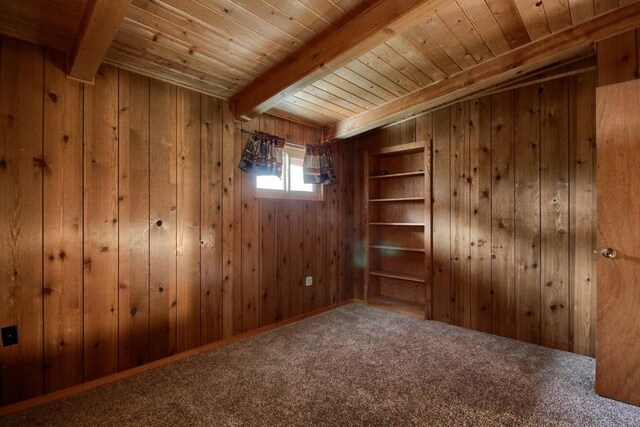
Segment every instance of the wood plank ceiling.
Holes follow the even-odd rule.
[[[371,5],[372,0],[134,0],[105,58],[107,63],[226,99],[295,53],[313,39],[336,29]],[[381,105],[521,46],[634,1],[630,0],[453,0],[423,21],[287,98],[271,111],[278,115],[298,117],[321,126],[326,126]],[[0,0],[0,32],[68,51],[82,13],[84,0],[13,1]],[[44,10],[43,4],[61,11],[43,26],[22,18],[29,9]]]
[[[393,100],[525,44],[584,21],[619,6],[617,1],[568,0],[457,0],[440,9],[417,26],[406,31],[326,77],[285,100],[278,108],[322,124],[330,124]]]
[[[16,38],[47,46],[62,51],[70,51],[85,9],[86,0],[0,0],[0,33]]]

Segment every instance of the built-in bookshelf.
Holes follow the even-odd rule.
[[[430,318],[431,310],[431,235],[430,156],[423,141],[369,151],[365,153],[365,265],[365,300],[371,304],[399,307],[404,311]]]

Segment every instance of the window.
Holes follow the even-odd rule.
[[[283,149],[283,168],[282,177],[270,176],[256,176],[256,197],[291,199],[316,200],[322,200],[322,186],[313,184],[305,184],[303,178],[303,171],[304,149],[300,149],[288,146]]]

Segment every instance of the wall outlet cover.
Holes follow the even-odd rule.
[[[308,287],[313,285],[313,277],[311,276],[306,276],[305,279],[305,286]]]
[[[10,326],[2,328],[1,331],[2,343],[3,347],[14,345],[18,344],[18,335],[17,326],[13,325],[14,326]]]

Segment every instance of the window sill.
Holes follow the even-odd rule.
[[[262,199],[267,200],[271,200],[276,201],[280,200],[285,201],[296,201],[319,202],[325,202],[324,194],[310,193],[295,193],[292,192],[284,194],[255,194],[254,199],[258,200]]]

